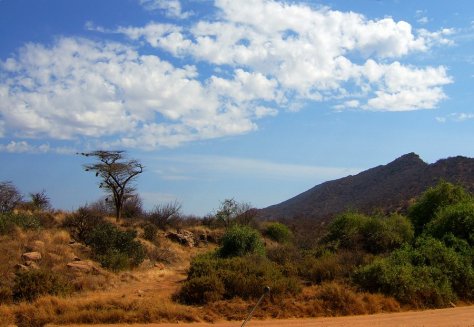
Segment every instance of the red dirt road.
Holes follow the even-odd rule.
[[[457,327],[474,327],[474,306],[466,306],[454,308],[422,311],[413,311],[398,313],[357,316],[326,318],[300,319],[268,320],[264,321],[252,320],[247,324],[247,327],[268,327],[272,326],[291,327],[382,327],[438,327],[442,326]],[[143,324],[131,325],[135,327],[179,327],[240,327],[243,322],[239,321],[230,322],[226,321],[210,324],[206,323],[148,324]],[[71,327],[86,326],[84,325],[68,325]],[[111,325],[93,325],[96,327]],[[129,325],[115,325],[118,326],[131,326]]]

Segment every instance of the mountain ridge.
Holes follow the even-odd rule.
[[[470,191],[474,191],[474,159],[460,156],[441,159],[432,164],[425,163],[416,153],[412,152],[400,157],[387,164],[374,167],[356,174],[319,184],[308,190],[285,201],[259,210],[259,218],[267,219],[310,218],[321,221],[326,220],[343,211],[352,210],[369,213],[379,209],[385,212],[394,211],[405,211],[412,200],[428,188],[443,180],[461,185]]]

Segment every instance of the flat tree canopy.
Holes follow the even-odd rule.
[[[99,187],[104,189],[111,195],[115,209],[117,222],[121,218],[123,206],[127,199],[134,195],[135,190],[133,183],[137,176],[143,172],[144,166],[138,161],[133,159],[131,160],[126,158],[125,151],[110,151],[99,150],[91,152],[80,154],[87,157],[94,157],[97,162],[90,164],[85,164],[84,167],[86,171],[93,171],[101,180]]]

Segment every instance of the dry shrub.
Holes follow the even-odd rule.
[[[146,249],[147,253],[147,257],[153,262],[160,262],[168,264],[170,264],[174,263],[178,261],[178,257],[176,253],[169,248],[165,248],[152,246],[153,247],[147,247]]]
[[[74,278],[71,282],[72,286],[75,291],[94,291],[105,290],[110,287],[111,284],[114,279],[111,273],[103,271],[99,274],[80,274]]]
[[[397,301],[392,298],[388,298],[381,295],[374,295],[366,293],[359,293],[350,287],[346,285],[339,284],[334,282],[328,282],[321,285],[316,292],[315,297],[322,300],[324,309],[327,315],[332,315],[336,316],[341,315],[345,315],[366,314],[378,312],[393,311],[399,311],[400,307]]]
[[[345,286],[332,282],[322,284],[317,293],[316,297],[322,300],[324,309],[328,315],[348,315],[363,314],[367,313],[362,298],[351,289]]]
[[[224,301],[217,301],[209,304],[204,307],[205,315],[211,317],[223,317],[228,320],[244,320],[248,313],[255,304],[255,301],[245,301],[240,298],[233,298],[235,299]],[[261,309],[261,305],[255,312],[255,317],[259,316]]]
[[[12,291],[12,296],[15,301],[24,301],[22,300],[32,301],[38,297],[47,294],[67,294],[71,292],[71,288],[69,283],[62,275],[45,270],[31,270],[16,274]]]

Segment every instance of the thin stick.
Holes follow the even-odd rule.
[[[255,310],[259,305],[265,296],[267,294],[270,292],[270,288],[271,287],[267,286],[264,288],[264,292],[261,296],[256,304],[252,309],[245,320],[244,321],[241,326],[242,327],[244,327],[247,323],[252,317]]]

